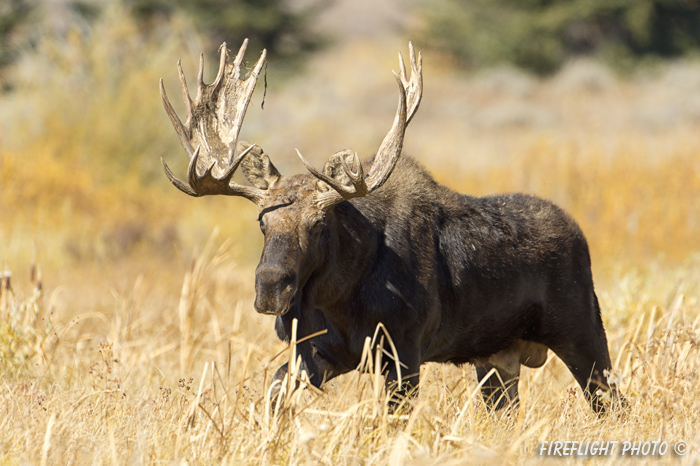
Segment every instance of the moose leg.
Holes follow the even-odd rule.
[[[481,389],[483,399],[489,408],[495,410],[499,410],[509,406],[517,408],[519,401],[518,386],[520,365],[509,368],[498,367],[488,362],[476,366],[476,372],[478,380],[482,381],[492,369],[496,369],[484,382]]]
[[[625,403],[616,387],[608,382],[607,372],[611,370],[611,361],[608,350],[608,345],[595,294],[593,294],[585,308],[575,313],[569,313],[569,315],[586,316],[568,325],[565,330],[560,333],[563,337],[548,345],[567,366],[582,389],[586,398],[595,412],[599,414],[603,413],[612,402]]]
[[[608,382],[606,374],[611,368],[609,353],[604,338],[602,343],[597,343],[585,340],[579,340],[574,343],[564,345],[559,348],[552,348],[567,366],[581,387],[586,398],[595,412],[602,415],[611,401],[618,401],[619,395],[617,388]]]
[[[330,364],[324,359],[320,357],[316,351],[313,351],[313,344],[310,351],[308,347],[300,347],[300,352],[302,359],[299,376],[300,376],[302,371],[306,372],[311,385],[319,389],[326,382],[348,371]],[[288,374],[288,363],[285,363],[276,370],[271,382],[272,387],[270,400],[274,409],[286,375]],[[291,389],[296,390],[301,384],[296,379]],[[280,399],[280,407],[284,404]]]
[[[538,363],[543,358],[535,343],[518,340],[509,347],[492,355],[486,360],[482,360],[476,367],[477,376],[480,382],[483,380],[482,395],[488,407],[497,410],[510,406],[517,409],[519,401],[518,386],[520,366],[523,361],[529,364]],[[486,378],[492,369],[496,370]],[[546,349],[543,357],[546,359]]]
[[[390,361],[385,376],[385,382],[387,391],[391,394],[389,401],[389,408],[390,412],[394,412],[403,406],[408,407],[406,401],[417,396],[419,383],[420,369],[420,364],[416,363],[408,364],[403,360],[401,360],[401,384],[399,387],[398,373],[396,365],[393,361]]]
[[[270,400],[273,407],[276,402],[279,395],[284,378],[288,371],[288,363],[285,363],[277,369],[274,374],[272,378],[271,383]]]
[[[288,373],[288,363],[285,363],[277,369],[272,377],[270,395],[271,408],[274,410],[278,403],[278,398],[282,389],[282,385],[284,382],[285,377]],[[299,388],[300,384],[296,379],[291,386],[292,391]],[[279,399],[279,405],[280,409],[284,404],[284,399]],[[301,370],[307,370],[308,374],[307,366],[302,362]],[[319,379],[316,377],[311,377],[312,384],[316,386],[312,379]]]

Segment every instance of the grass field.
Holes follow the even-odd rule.
[[[192,74],[195,43],[184,26],[163,32],[169,40],[151,43],[135,37],[128,21],[116,17],[93,36],[74,35],[67,43],[42,43],[40,53],[17,66],[24,83],[0,104],[0,266],[6,266],[0,291],[0,465],[23,464],[348,464],[562,464],[562,459],[538,456],[538,444],[545,441],[618,441],[617,454],[588,459],[569,458],[572,463],[618,463],[623,442],[668,442],[666,454],[635,459],[633,464],[699,464],[700,439],[700,130],[692,91],[700,92],[695,64],[680,64],[625,82],[590,64],[571,68],[544,82],[501,70],[465,77],[438,58],[425,56],[426,99],[407,135],[406,147],[445,184],[472,195],[519,190],[552,199],[572,213],[588,237],[616,378],[630,405],[624,416],[595,417],[565,366],[551,354],[544,368],[523,371],[520,411],[511,416],[489,413],[482,404],[472,368],[427,364],[421,369],[422,388],[410,414],[389,415],[379,375],[352,373],[333,380],[322,394],[310,389],[291,393],[280,417],[271,416],[268,392],[272,372],[295,354],[275,337],[272,318],[254,312],[254,269],[261,243],[253,206],[241,199],[189,199],[172,188],[160,171],[159,155],[184,173],[180,147],[158,99],[157,81],[163,75],[170,95],[177,96],[175,60],[182,56],[187,73]],[[349,146],[369,155],[392,119],[396,97],[389,70],[396,67],[393,51],[404,43],[382,50],[363,43],[312,59],[305,76],[276,84],[271,69],[265,111],[251,107],[243,136],[262,144],[285,173],[303,170],[291,154],[297,146],[318,166],[333,151]],[[680,457],[672,451],[679,440],[687,443],[688,453]]]

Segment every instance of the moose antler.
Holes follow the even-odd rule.
[[[408,125],[419,106],[421,101],[423,88],[422,75],[422,54],[419,52],[417,61],[416,59],[415,52],[412,42],[409,42],[409,58],[411,66],[411,77],[410,81],[408,80],[402,54],[399,51],[400,77],[404,86],[407,97],[407,104],[408,108],[406,125]]]
[[[166,174],[171,182],[179,189],[189,195],[197,197],[207,195],[219,194],[244,197],[259,204],[265,196],[265,192],[257,188],[237,184],[231,178],[245,156],[255,145],[249,147],[237,156],[235,154],[238,138],[244,117],[260,72],[266,60],[266,50],[262,51],[260,58],[245,78],[241,79],[241,67],[248,42],[246,38],[232,64],[226,64],[227,53],[226,42],[221,45],[220,64],[217,76],[214,82],[208,85],[203,82],[204,56],[200,55],[197,92],[194,102],[190,97],[180,60],[178,63],[178,69],[187,118],[183,125],[169,101],[165,92],[162,78],[160,82],[160,93],[166,111],[190,160],[188,170],[187,183],[177,179],[161,157]]]
[[[348,164],[345,155],[341,155],[342,166],[351,183],[350,187],[319,171],[308,162],[297,149],[297,154],[310,173],[330,186],[332,190],[316,192],[317,204],[325,209],[345,200],[366,195],[383,185],[391,174],[400,156],[406,127],[419,106],[422,95],[422,57],[419,52],[417,61],[412,43],[409,43],[409,52],[412,71],[410,81],[407,76],[402,55],[399,52],[400,74],[394,73],[400,92],[400,99],[394,123],[381,144],[370,169],[366,177],[357,153],[353,152],[352,168]]]

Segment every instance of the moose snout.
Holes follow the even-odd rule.
[[[277,266],[259,266],[256,272],[256,279],[255,283],[256,295],[254,306],[257,312],[269,315],[282,315],[289,311],[291,305],[291,301],[296,290],[296,273],[291,270],[286,270]]]

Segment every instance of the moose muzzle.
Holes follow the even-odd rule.
[[[256,297],[254,305],[257,312],[268,315],[282,315],[289,311],[294,294],[296,290],[296,273],[292,270],[288,270],[278,266],[261,264],[256,271],[256,279],[255,283]]]

